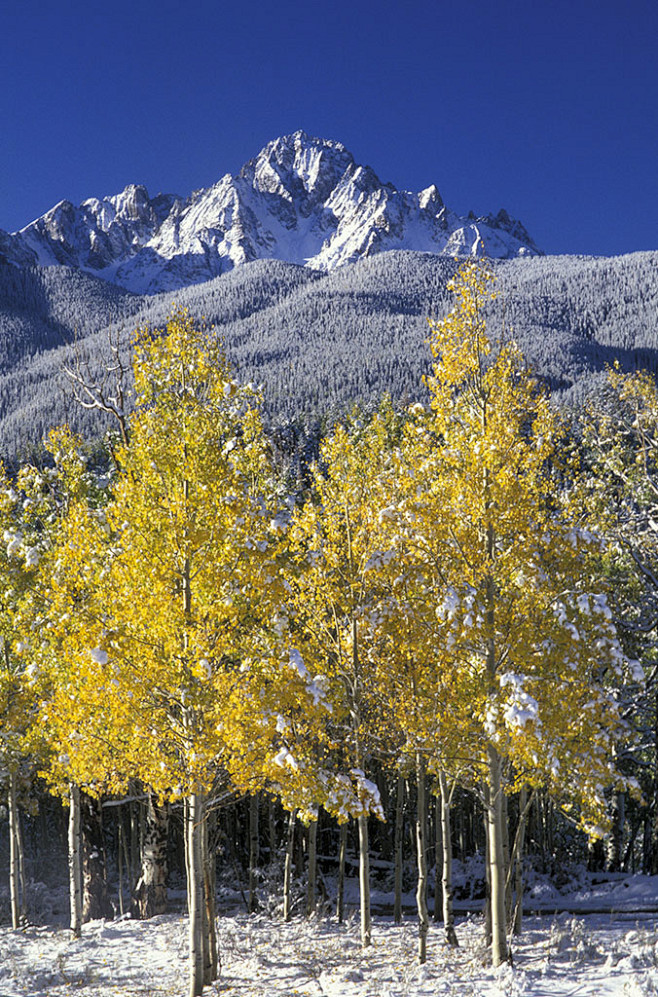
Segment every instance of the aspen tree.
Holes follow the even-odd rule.
[[[43,471],[48,493],[43,502],[39,586],[28,601],[25,613],[29,626],[22,655],[32,671],[40,702],[38,732],[47,752],[42,762],[42,772],[69,809],[69,860],[72,931],[79,934],[82,920],[111,914],[100,841],[101,831],[99,806],[80,787],[88,781],[90,762],[110,741],[103,697],[104,683],[95,683],[87,697],[83,686],[89,649],[97,645],[102,624],[90,625],[88,611],[99,570],[104,566],[99,519],[104,496],[87,464],[82,441],[65,428],[51,432],[47,445],[56,465]],[[95,711],[102,720],[101,733],[93,736]],[[84,650],[82,668],[78,668],[80,642]]]
[[[33,636],[31,631],[38,616],[38,592],[42,576],[41,559],[48,542],[48,518],[52,509],[47,482],[37,468],[26,464],[13,479],[0,467],[0,617],[0,712],[2,731],[0,750],[0,765],[6,772],[10,831],[10,891],[13,928],[26,918],[26,890],[20,812],[21,796],[25,797],[44,749],[35,731],[39,699],[33,669],[26,651]]]
[[[130,442],[117,451],[118,474],[104,524],[111,542],[105,564],[99,563],[98,536],[79,546],[89,555],[95,593],[87,615],[76,623],[76,680],[83,685],[76,698],[96,721],[86,726],[95,745],[95,754],[77,750],[66,761],[87,783],[99,778],[107,788],[121,789],[129,777],[140,779],[162,797],[186,799],[186,851],[190,921],[190,992],[197,995],[216,972],[210,961],[212,923],[204,924],[204,853],[208,798],[224,748],[222,712],[236,706],[247,685],[240,677],[241,627],[253,609],[252,586],[263,560],[260,550],[269,520],[254,487],[265,466],[254,390],[239,387],[230,375],[221,351],[181,312],[170,321],[165,338],[143,331],[136,344],[135,366],[136,411],[130,423]],[[69,694],[67,708],[51,710],[69,723],[75,699]],[[84,537],[82,510],[72,532]],[[103,703],[94,703],[94,688],[100,691]]]
[[[385,453],[383,437],[356,419],[350,428],[339,425],[321,449],[320,464],[312,470],[312,495],[293,515],[288,542],[291,561],[288,573],[290,629],[297,636],[304,654],[322,676],[315,681],[325,688],[333,710],[328,722],[332,741],[340,743],[339,764],[350,769],[350,778],[344,776],[333,801],[324,804],[342,820],[356,816],[359,834],[360,927],[363,947],[371,943],[368,829],[368,812],[383,816],[378,791],[366,774],[373,748],[371,721],[375,697],[373,660],[377,630],[377,599],[373,584],[373,558],[378,558],[379,509],[381,505],[381,482],[377,471]]]
[[[373,667],[378,695],[376,730],[379,741],[387,745],[387,753],[398,769],[399,779],[413,763],[418,787],[416,833],[418,873],[419,962],[425,962],[429,921],[427,907],[427,797],[425,786],[428,768],[435,776],[446,768],[463,772],[470,762],[464,755],[464,746],[473,735],[473,723],[458,705],[469,697],[469,688],[461,672],[449,667],[450,656],[446,648],[438,648],[436,607],[443,597],[443,563],[448,535],[443,531],[439,496],[426,495],[418,471],[426,457],[426,428],[424,407],[416,405],[407,416],[406,424],[385,405],[372,421],[372,429],[382,437],[386,458],[379,469],[381,497],[377,514],[379,547],[369,561],[371,586],[378,593],[376,608],[369,615],[376,624],[377,636]],[[457,943],[452,922],[449,879],[445,879],[446,938],[451,945]],[[431,507],[432,533],[423,528],[430,516]],[[450,861],[444,862],[444,873],[450,874]],[[447,805],[443,810],[444,824],[448,819]]]
[[[171,318],[164,336],[144,330],[137,336],[134,361],[136,404],[124,445],[115,454],[117,469],[110,500],[100,516],[82,506],[72,508],[62,533],[53,602],[69,606],[56,623],[60,660],[68,662],[49,704],[49,721],[60,740],[81,709],[88,713],[81,733],[65,754],[66,774],[93,790],[122,791],[133,778],[150,787],[161,800],[184,800],[190,922],[190,994],[197,995],[216,973],[212,877],[208,877],[207,826],[214,787],[228,781],[251,793],[274,782],[282,794],[296,800],[316,774],[304,764],[305,743],[294,746],[295,730],[313,725],[312,714],[323,712],[297,658],[274,619],[273,598],[278,588],[277,544],[283,525],[273,498],[270,467],[258,411],[258,392],[235,381],[217,339],[197,327],[185,312]],[[285,729],[288,749],[280,744]]]
[[[658,733],[656,721],[655,670],[658,615],[658,394],[654,377],[645,372],[623,373],[617,366],[608,372],[608,378],[596,398],[590,401],[578,422],[582,431],[583,461],[588,472],[583,476],[580,499],[589,511],[594,528],[602,532],[607,541],[601,558],[612,588],[611,605],[627,650],[643,662],[649,678],[644,692],[633,680],[620,693],[621,701],[639,734],[642,751],[636,750],[633,758],[641,763],[635,767],[626,752],[626,763],[637,773],[644,797],[651,805],[643,809],[645,828],[644,872],[658,871]],[[609,868],[620,867],[625,798],[618,796],[613,830],[607,840],[606,859]]]
[[[614,739],[624,728],[613,697],[602,682],[605,673],[619,673],[625,664],[603,588],[592,587],[591,565],[598,541],[579,525],[577,509],[568,507],[558,485],[558,469],[567,478],[575,469],[561,466],[559,421],[525,369],[514,342],[493,345],[487,334],[485,308],[492,297],[490,274],[474,261],[463,266],[451,285],[458,304],[442,321],[432,324],[430,343],[435,362],[429,379],[430,411],[418,411],[410,421],[408,474],[413,484],[402,512],[410,522],[408,547],[420,564],[433,568],[426,593],[434,603],[433,633],[424,646],[433,648],[435,672],[442,677],[430,689],[444,688],[446,711],[471,758],[465,759],[473,776],[485,780],[492,926],[492,959],[495,966],[508,959],[502,794],[525,785],[545,784],[566,804],[577,799],[583,824],[602,824],[605,787],[615,779],[610,757]],[[506,783],[506,771],[513,772],[513,782]]]

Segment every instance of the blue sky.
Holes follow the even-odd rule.
[[[241,0],[119,0],[103,5],[73,0],[61,5],[24,0],[4,7],[0,20],[0,229],[16,230],[65,197],[73,202],[117,192],[130,182],[143,182],[151,194],[163,191],[186,194],[238,169],[271,139],[302,128],[312,135],[341,140],[357,159],[400,188],[419,190],[435,182],[448,205],[457,212],[495,213],[501,206],[520,219],[544,251],[610,255],[658,247],[658,54],[658,4],[653,0],[532,0],[397,2],[386,0],[245,2]]]

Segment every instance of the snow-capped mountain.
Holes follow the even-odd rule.
[[[449,255],[485,255],[496,259],[541,254],[523,226],[502,210],[495,216],[461,218],[447,208],[434,184],[419,193],[406,192],[381,182],[370,167],[358,165],[345,147],[337,142],[312,138],[300,131],[271,142],[235,176],[226,175],[214,185],[185,198],[161,194],[151,199],[143,186],[130,185],[119,194],[101,199],[90,198],[77,207],[65,200],[15,234],[0,232],[0,257],[17,264],[64,265],[78,268],[133,291],[151,294],[205,281],[246,262],[270,257],[326,271],[385,250],[410,249]]]

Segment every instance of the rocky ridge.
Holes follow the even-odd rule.
[[[436,185],[414,194],[381,182],[371,167],[357,164],[349,151],[339,142],[313,138],[300,131],[272,141],[235,176],[225,175],[215,184],[185,198],[161,193],[151,199],[145,187],[132,184],[116,195],[86,200],[77,207],[65,200],[16,233],[0,232],[0,259],[22,267],[61,265],[83,270],[133,292],[153,294],[207,281],[244,263],[258,259],[275,258],[326,272],[386,250],[403,249],[426,251],[448,256],[484,255],[500,259],[542,254],[521,224],[502,210],[497,215],[460,217],[445,205]]]

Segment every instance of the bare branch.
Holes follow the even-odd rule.
[[[63,363],[62,370],[69,382],[76,402],[84,409],[101,411],[109,415],[118,423],[122,441],[126,446],[128,442],[127,417],[125,402],[125,386],[128,371],[120,352],[118,336],[110,333],[107,337],[111,355],[103,360],[100,375],[95,375],[92,371],[89,356],[83,353],[78,342],[74,343],[72,348],[73,356],[72,361]]]

